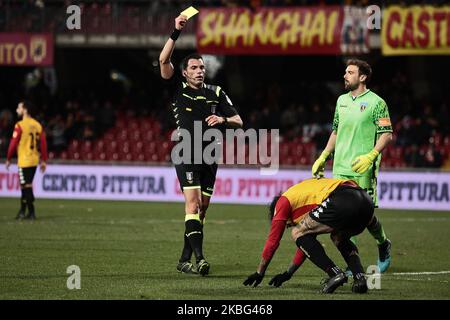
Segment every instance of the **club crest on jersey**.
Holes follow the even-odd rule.
[[[367,102],[361,102],[360,105],[360,111],[362,112],[367,108],[368,104]]]
[[[193,183],[193,172],[186,172],[186,178],[188,183],[191,184]]]

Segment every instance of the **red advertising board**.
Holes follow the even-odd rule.
[[[383,25],[381,30],[382,52],[385,55],[450,55],[450,6],[446,6],[412,6],[408,7],[400,6],[390,6],[383,11]]]
[[[48,33],[39,34],[33,33],[0,33],[0,66],[48,66],[53,64],[54,50],[54,46],[53,35]]]
[[[343,9],[339,6],[320,6],[316,7],[287,7],[279,8],[263,7],[253,11],[247,8],[204,8],[200,10],[199,22],[197,28],[197,47],[199,52],[215,54],[341,54],[341,33],[344,17]]]

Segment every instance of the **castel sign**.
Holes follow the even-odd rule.
[[[385,55],[413,55],[424,54],[428,55],[433,54],[450,54],[450,6],[435,7],[431,6],[413,6],[409,7],[391,6],[383,11],[383,24],[381,29],[382,43],[382,53]]]

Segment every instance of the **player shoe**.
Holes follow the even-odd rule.
[[[387,239],[380,245],[378,245],[379,253],[379,258],[377,262],[377,266],[379,267],[380,271],[380,273],[384,273],[388,268],[390,266],[391,260],[391,240]]]
[[[366,277],[362,274],[358,274],[354,279],[352,286],[352,292],[357,293],[367,293],[368,289]]]
[[[17,220],[21,220],[25,218],[25,214],[24,212],[20,210],[16,216],[15,220],[16,219]]]
[[[210,265],[205,259],[201,259],[197,264],[197,273],[198,273],[203,276],[208,275],[210,267]]]
[[[331,278],[325,279],[321,283],[325,285],[324,286],[321,292],[326,294],[331,293],[332,293],[340,286],[341,286],[348,281],[348,278],[344,272],[342,272]]]
[[[197,272],[193,264],[189,261],[184,261],[186,262],[179,262],[176,267],[178,272],[188,274],[197,274]]]

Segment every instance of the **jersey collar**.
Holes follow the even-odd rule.
[[[188,84],[188,83],[183,81],[182,83],[183,89],[186,88],[190,88],[194,90],[198,90],[204,88],[206,88],[206,85],[203,81],[202,87],[198,89],[191,88]]]
[[[365,95],[369,92],[370,92],[370,89],[367,89],[367,90],[354,98],[353,97],[351,94],[351,92],[349,92],[349,94],[350,98],[354,101],[359,98]]]

